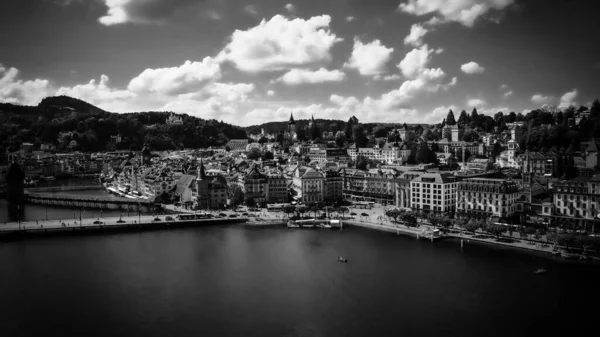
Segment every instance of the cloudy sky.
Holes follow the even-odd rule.
[[[1,0],[0,5],[0,101],[32,105],[49,95],[68,95],[82,99],[113,112],[167,110],[244,125],[287,119],[292,111],[296,118],[333,118],[346,120],[353,114],[364,122],[440,122],[450,108],[457,110],[476,108],[483,113],[527,111],[547,104],[565,107],[572,104],[587,104],[600,95],[600,48],[597,41],[600,29],[595,0],[298,0],[292,2],[273,0]]]

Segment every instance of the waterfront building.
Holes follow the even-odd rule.
[[[429,212],[433,211],[446,213],[450,212],[454,212],[456,205],[456,191],[458,182],[457,178],[449,174],[433,173],[425,173],[411,181],[411,209],[418,211]]]
[[[268,179],[266,175],[260,172],[257,165],[253,165],[253,166],[245,176],[246,177],[242,177],[242,188],[244,192],[244,197],[246,204],[251,198],[257,203],[266,203],[268,200]]]
[[[389,173],[384,173],[380,171],[373,173],[355,169],[344,169],[341,171],[344,183],[343,192],[345,200],[355,200],[376,202],[384,204],[395,204],[396,188],[395,174]]]
[[[219,208],[224,207],[227,203],[227,181],[222,175],[211,176],[207,175],[204,164],[201,160],[196,179],[196,188],[192,190],[192,198],[198,207],[203,208]]]
[[[287,181],[285,177],[280,173],[267,173],[268,183],[267,195],[267,199],[269,203],[284,203],[288,202],[288,192]]]
[[[298,166],[293,173],[293,185],[296,192],[298,200],[304,203],[320,202],[324,200],[324,183],[325,179],[323,175],[314,169],[306,166]]]
[[[555,211],[554,216],[560,221],[567,219],[576,221],[580,225],[584,225],[588,223],[593,223],[596,219],[600,217],[600,175],[596,175],[591,177],[578,177],[571,180],[564,180],[554,183],[553,188],[554,188],[553,203]]]
[[[330,170],[325,171],[324,192],[324,199],[327,201],[335,201],[343,199],[343,178],[338,172]]]
[[[411,209],[411,181],[424,174],[426,172],[416,171],[408,171],[400,174],[396,179],[396,191],[395,204],[397,208],[407,210]]]
[[[492,217],[497,217],[506,219],[515,215],[516,210],[516,204],[519,194],[519,186],[514,182],[509,180],[486,178],[469,178],[458,183],[456,203],[456,213],[471,216],[477,216],[485,218]]]

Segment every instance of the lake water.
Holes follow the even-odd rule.
[[[55,237],[0,243],[0,330],[3,336],[389,336],[555,336],[561,333],[572,336],[587,330],[586,336],[596,330],[597,305],[599,301],[600,268],[596,265],[561,261],[530,253],[467,243],[462,252],[457,241],[430,242],[358,228],[348,228],[343,231],[303,230],[280,228],[252,228],[230,225],[147,232],[71,237]],[[533,275],[536,268],[547,268],[547,275]],[[349,263],[336,262],[339,255],[347,256]]]

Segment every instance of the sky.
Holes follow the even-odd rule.
[[[545,105],[562,107],[588,105],[600,95],[600,22],[596,15],[597,0],[297,0],[44,0],[1,0],[0,5],[0,102],[34,105],[46,96],[67,95],[84,100],[111,112],[172,111],[244,126],[288,119],[291,112],[296,119],[317,118],[346,120],[354,114],[361,122],[439,123],[452,108],[455,113],[476,108],[481,113],[492,115],[499,111],[527,112]]]

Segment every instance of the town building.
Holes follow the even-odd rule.
[[[427,212],[441,212],[445,213],[454,212],[456,205],[456,191],[458,182],[457,178],[449,174],[435,173],[425,173],[411,181],[411,208],[416,211]]]
[[[564,180],[554,183],[553,206],[554,204],[554,217],[559,221],[574,221],[581,225],[594,222],[600,215],[600,174],[592,177],[578,177],[571,180]]]
[[[304,203],[311,203],[324,201],[324,183],[325,179],[323,175],[310,167],[300,166],[295,169],[293,176],[293,185],[297,194],[296,199]]]
[[[335,201],[343,199],[343,177],[336,171],[329,170],[325,171],[324,192],[324,200],[329,201]]]
[[[206,170],[203,161],[201,160],[196,181],[196,189],[192,191],[192,198],[196,201],[196,205],[201,208],[223,208],[227,203],[227,194],[228,188],[226,179],[221,175],[210,176],[206,174]]]
[[[181,117],[176,115],[175,113],[171,113],[167,118],[166,120],[166,124],[169,125],[182,125],[183,123],[183,121]]]
[[[486,178],[468,178],[458,183],[456,203],[456,213],[471,216],[476,216],[484,218],[495,217],[506,219],[510,218],[515,215],[516,210],[516,204],[519,194],[519,186],[514,182],[509,180]]]

